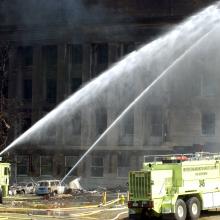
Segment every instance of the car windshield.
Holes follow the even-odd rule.
[[[40,181],[39,186],[49,186],[49,183],[47,182],[41,182]]]

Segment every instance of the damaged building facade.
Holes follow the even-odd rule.
[[[198,1],[185,0],[177,1],[170,0],[124,1],[96,1],[92,4],[88,1],[78,1],[72,5],[66,0],[62,4],[58,1],[48,1],[44,6],[33,0],[21,7],[18,2],[14,6],[9,2],[3,1],[1,15],[3,22],[0,28],[1,36],[1,42],[10,44],[8,67],[5,96],[15,104],[9,107],[8,112],[16,112],[18,116],[12,123],[8,141],[13,140],[25,131],[33,124],[50,111],[59,103],[121,58],[145,43],[150,41],[191,14],[213,1],[204,0]],[[207,146],[216,151],[220,143],[219,133],[220,129],[220,113],[217,98],[220,91],[213,85],[217,79],[215,74],[211,77],[207,77],[207,72],[193,76],[195,80],[191,80],[189,70],[188,74],[181,74],[171,79],[166,81],[163,92],[159,91],[157,101],[151,105],[138,107],[133,110],[123,127],[115,129],[113,137],[107,138],[102,149],[100,146],[91,153],[70,176],[70,179],[81,175],[83,185],[93,188],[101,185],[110,187],[125,186],[128,170],[140,169],[144,155],[175,152],[189,152],[201,150],[207,150]],[[97,110],[95,114],[88,114],[87,109],[83,109],[77,120],[73,121],[76,126],[70,130],[69,138],[65,139],[55,134],[49,134],[47,141],[41,144],[16,146],[11,153],[14,181],[20,181],[32,177],[36,179],[53,178],[62,178],[78,160],[92,143],[93,138],[101,134],[111,122],[114,112],[111,108]],[[35,10],[46,11],[40,17]],[[71,13],[72,7],[76,8],[73,14]]]

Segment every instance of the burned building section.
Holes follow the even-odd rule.
[[[93,4],[88,1],[77,1],[73,5],[66,1],[62,4],[55,0],[47,2],[44,8],[44,14],[41,15],[41,3],[35,8],[37,1],[28,1],[24,8],[18,6],[17,10],[13,12],[11,3],[7,1],[2,1],[0,33],[0,42],[9,42],[10,46],[9,54],[7,88],[8,98],[17,102],[6,111],[19,113],[11,125],[8,142],[9,143],[25,131],[62,101],[126,55],[168,30],[187,16],[211,3],[213,1],[164,1],[149,0],[145,1],[97,1]],[[219,121],[220,113],[217,98],[220,91],[216,84],[217,72],[210,69],[203,65],[203,60],[188,60],[188,68],[175,69],[176,73],[164,80],[150,96],[150,100],[144,101],[129,112],[123,120],[124,122],[114,128],[110,135],[101,141],[98,147],[94,149],[69,177],[81,176],[84,184],[91,187],[102,184],[110,187],[118,185],[125,185],[127,178],[127,172],[131,169],[139,169],[143,161],[143,155],[158,154],[176,152],[189,152],[201,150],[219,151],[220,140],[218,135],[220,127]],[[92,112],[89,107],[82,108],[76,116],[68,118],[68,126],[64,121],[58,126],[51,125],[52,129],[47,133],[47,138],[40,138],[17,146],[9,153],[13,161],[13,178],[20,181],[31,177],[41,179],[51,176],[55,178],[62,178],[72,167],[93,142],[109,125],[118,114],[123,111],[112,103],[105,103],[105,105],[97,105],[96,110]],[[137,95],[134,91],[134,96],[123,100],[123,94],[118,94],[114,97],[120,102],[130,103]],[[192,69],[195,61],[202,71]],[[136,86],[141,85],[137,77],[133,79]],[[146,73],[151,81],[153,73]],[[213,56],[212,67],[217,62]],[[110,181],[114,177],[114,183]]]

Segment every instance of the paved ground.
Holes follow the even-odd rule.
[[[220,220],[220,212],[218,211],[210,211],[208,212],[203,214],[201,218],[199,219],[204,220]]]
[[[80,195],[78,198],[70,196],[60,197],[56,197],[46,200],[41,197],[37,197],[33,195],[23,195],[5,199],[3,205],[0,205],[0,220],[4,219],[13,220],[47,220],[51,219],[88,220],[100,220],[98,219],[107,220],[128,220],[128,211],[126,205],[122,206],[117,203],[113,203],[109,205],[105,206],[99,206],[100,196],[88,196],[89,200],[92,197],[92,201],[82,202]],[[210,211],[203,214],[200,220],[220,220],[220,212],[214,211]],[[83,196],[83,200],[85,200],[85,196]],[[114,199],[115,194],[111,199]]]
[[[16,219],[25,220],[47,220],[54,219],[81,220],[100,220],[98,219],[107,220],[111,220],[115,219],[122,220],[127,220],[127,209],[122,207],[121,210],[117,209],[117,210],[112,209],[112,210],[94,208],[84,209],[78,209],[62,211],[55,210],[57,211],[46,210],[37,212],[33,210],[31,215],[31,210],[29,210],[26,214],[16,213],[0,213],[0,220],[4,219],[13,220],[18,220]],[[220,220],[220,213],[218,212],[209,212],[201,217],[200,220]],[[125,213],[121,215],[116,214],[119,213]]]
[[[46,220],[59,219],[74,220],[78,219],[79,220],[100,220],[98,219],[107,220],[111,218],[103,218],[100,216],[101,217],[85,216],[80,217],[68,216],[56,216],[38,215],[32,215],[13,213],[1,213],[0,216],[0,220],[6,219],[9,220]],[[199,219],[201,220],[220,220],[220,215],[218,216],[212,215],[208,217],[203,217]],[[127,218],[125,217],[118,217],[117,219],[123,220],[127,220]],[[113,218],[112,218],[110,219],[115,219]]]
[[[85,215],[87,214],[89,214],[88,210],[87,212],[81,212],[82,215],[80,216],[79,216],[75,213],[69,213],[69,215],[63,215],[61,212],[60,217],[58,213],[54,214],[47,215],[41,214],[30,214],[10,213],[0,213],[0,220],[6,219],[11,220],[18,220],[16,219],[25,220],[43,220],[58,219],[77,220],[75,219],[84,220],[100,220],[98,219],[107,220],[114,219],[127,220],[127,214],[123,214],[123,215],[117,217],[116,213],[105,213],[103,216],[101,213],[92,215]],[[220,213],[218,213],[219,215],[214,214],[210,214],[207,216],[203,216],[199,219],[202,220],[220,220]],[[84,217],[83,214],[85,214]]]
[[[9,213],[0,213],[0,220],[3,219],[9,219],[13,220],[17,219],[26,220],[41,220],[46,219],[44,220],[55,219],[62,219],[81,220],[79,219],[86,220],[96,220],[100,219],[105,220],[122,219],[126,219],[127,213],[127,208],[120,207],[122,208],[120,209],[113,209],[115,208],[109,209],[95,208],[89,209],[85,209],[63,210],[62,211],[56,210],[43,210],[39,211],[33,210],[35,211],[28,210],[26,214],[18,213],[17,214],[15,209],[15,213]],[[121,213],[125,213],[121,215],[117,215]]]
[[[2,205],[0,205],[0,219],[10,219],[37,220],[46,219],[44,220],[53,219],[69,219],[76,220],[74,219],[95,220],[99,219],[108,220],[119,219],[125,219],[128,213],[126,205],[121,205],[116,202],[116,196],[114,193],[112,196],[111,204],[108,203],[104,206],[99,205],[101,201],[100,194],[90,195],[82,194],[84,195],[73,196],[69,195],[57,196],[47,199],[33,195],[19,195],[11,197],[5,198]]]

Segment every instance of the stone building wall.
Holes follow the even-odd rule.
[[[36,16],[33,20],[34,24],[26,22],[24,13],[21,20],[8,19],[6,11],[0,13],[5,19],[5,23],[0,26],[0,41],[11,41],[8,87],[9,99],[13,99],[22,104],[13,106],[20,114],[11,131],[10,140],[14,139],[73,92],[125,55],[142,44],[147,42],[188,15],[213,1],[152,1],[126,1],[105,1],[102,6],[108,11],[107,16],[100,20],[94,19],[77,23],[70,23],[61,16],[47,21],[51,24],[42,24],[42,20]],[[160,94],[149,106],[141,105],[134,108],[132,121],[133,133],[124,135],[123,130],[118,127],[114,129],[104,142],[90,155],[86,159],[73,174],[77,176],[82,176],[84,185],[91,188],[101,184],[109,187],[118,185],[125,186],[127,179],[127,171],[131,169],[140,169],[144,154],[166,153],[177,151],[193,151],[203,146],[212,146],[212,150],[216,150],[220,141],[218,136],[219,126],[219,107],[216,100],[211,97],[204,97],[200,95],[192,95],[191,99],[187,99],[196,89],[195,85],[187,82],[196,82],[200,79],[198,75],[192,75],[194,81],[183,71],[184,78],[175,77],[170,82],[165,82]],[[62,178],[69,169],[89,147],[95,135],[95,128],[99,126],[94,114],[84,108],[81,112],[80,128],[78,134],[72,135],[70,128],[69,140],[65,140],[61,132],[52,135],[42,144],[26,145],[15,148],[13,152],[15,156],[15,170],[14,180],[18,181],[32,177],[36,179],[53,178]],[[209,120],[216,125],[214,134],[203,135],[202,118]],[[106,111],[108,126],[117,113],[110,100]],[[97,63],[97,56],[95,52],[101,48],[106,51],[108,60],[106,63]],[[213,122],[213,115],[201,116],[205,110],[208,114],[210,109],[215,113]],[[55,16],[60,6],[57,2],[52,9]],[[108,182],[114,178],[114,183]],[[28,3],[26,7],[32,7]],[[86,11],[87,15],[92,12]],[[15,16],[19,15],[19,10]],[[207,110],[204,106],[209,106]]]

